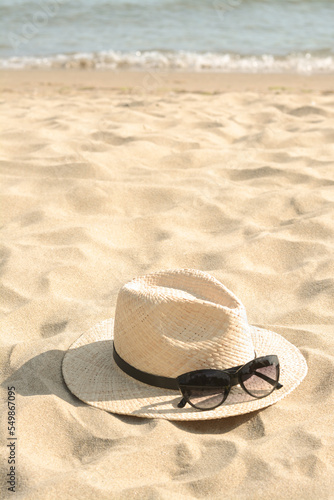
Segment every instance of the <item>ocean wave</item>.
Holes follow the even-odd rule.
[[[44,68],[77,69],[147,70],[154,69],[159,70],[204,71],[257,73],[282,72],[310,74],[315,73],[329,73],[334,72],[334,55],[291,54],[285,57],[279,57],[271,55],[251,56],[244,56],[232,54],[224,54],[208,52],[204,53],[182,51],[174,52],[151,51],[119,52],[110,50],[93,53],[59,54],[47,57],[13,57],[0,59],[0,69],[21,69]]]

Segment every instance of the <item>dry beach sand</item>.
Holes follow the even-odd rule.
[[[1,74],[1,322],[2,403],[6,403],[8,385],[16,388],[16,497],[27,499],[151,499],[333,499],[334,424],[333,420],[334,320],[334,108],[333,77],[297,77],[286,75],[200,75],[167,75],[24,71]],[[64,352],[83,331],[114,314],[118,288],[132,277],[161,268],[193,268],[208,271],[233,291],[245,305],[250,323],[279,332],[302,350],[310,369],[303,383],[286,399],[260,412],[214,421],[180,423],[114,415],[86,406],[69,393],[60,374]],[[1,425],[1,487],[5,497],[14,498],[8,490],[7,406],[3,406]]]

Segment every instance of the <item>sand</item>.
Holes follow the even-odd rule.
[[[8,462],[7,387],[15,387],[16,401],[16,497],[27,499],[204,499],[334,499],[333,460],[334,453],[333,392],[334,347],[334,222],[334,108],[333,77],[295,77],[291,75],[175,75],[78,72],[4,72],[1,76],[1,257],[1,352],[3,416],[1,422],[1,473],[3,497],[14,498],[7,485]],[[110,414],[84,404],[71,395],[61,377],[61,363],[65,351],[83,331],[114,314],[118,288],[132,277],[161,268],[194,268],[209,272],[233,291],[245,304],[249,322],[278,332],[300,348],[308,362],[309,372],[302,384],[284,400],[262,411],[221,420],[183,423]]]

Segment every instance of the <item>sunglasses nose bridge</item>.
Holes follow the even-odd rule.
[[[231,388],[232,387],[239,384],[240,383],[239,379],[240,373],[244,365],[240,365],[240,366],[235,367],[225,370],[225,373],[229,375],[230,380],[229,384]]]
[[[232,387],[239,384],[240,383],[239,379],[239,375],[238,372],[234,372],[236,373],[230,375],[230,387]]]

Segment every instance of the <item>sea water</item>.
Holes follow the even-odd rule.
[[[262,72],[283,71],[309,73],[334,72],[334,0],[328,0],[37,0],[0,0],[0,68],[49,67],[82,67],[121,69],[171,69],[187,71],[231,71]]]

